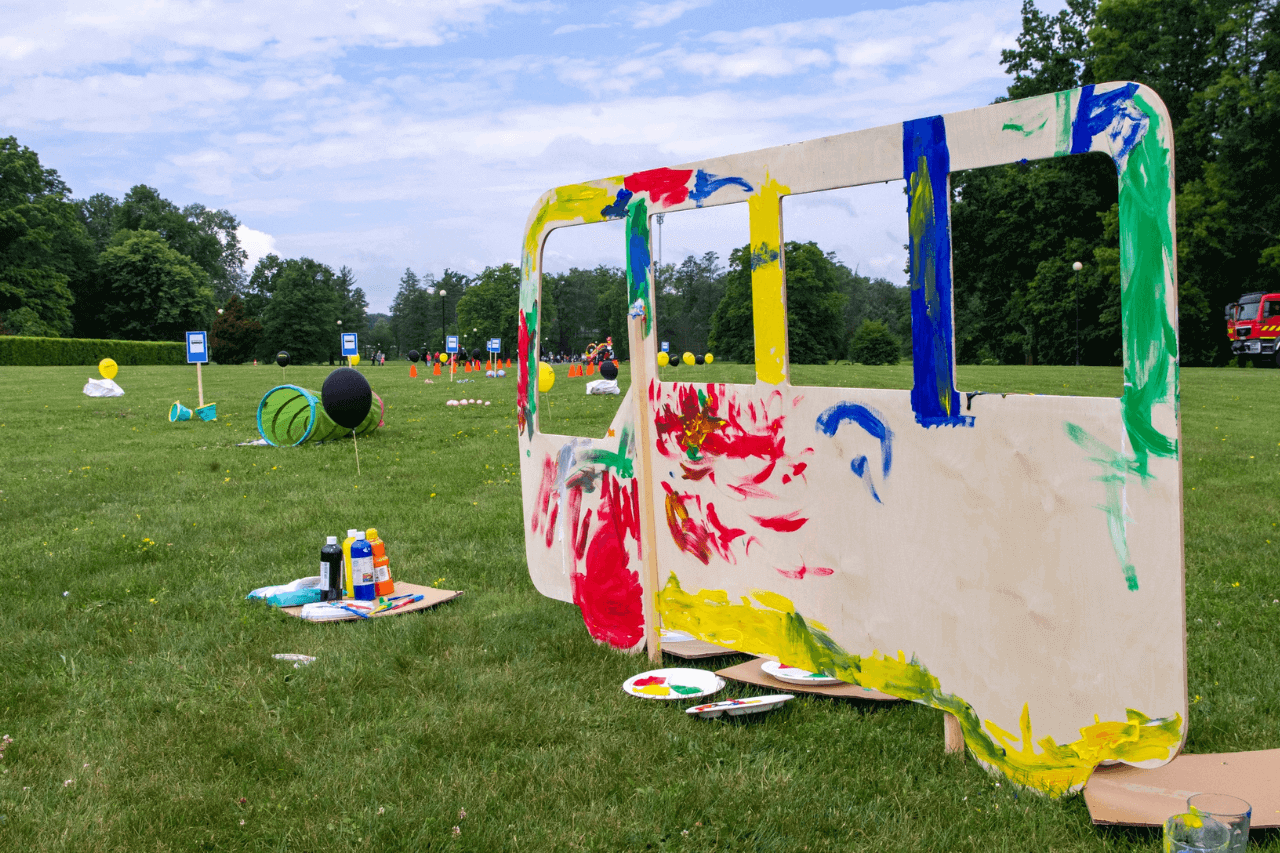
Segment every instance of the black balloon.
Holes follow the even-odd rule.
[[[695,364],[700,365],[705,364],[705,359],[704,355],[695,355]]]
[[[420,360],[420,353],[415,349],[408,352],[408,357],[411,362],[416,363]]]
[[[277,364],[282,367],[286,367],[290,362],[290,357],[287,351],[280,351],[276,357]]]
[[[611,361],[604,361],[600,366],[599,371],[602,377],[608,380],[615,380],[618,375],[618,367]]]
[[[321,391],[322,404],[326,414],[338,425],[348,429],[356,429],[370,412],[372,400],[372,392],[367,380],[362,373],[350,367],[342,367],[333,371],[324,381]]]
[[[674,368],[679,367],[681,363],[681,359],[678,355],[670,356],[668,366]]]
[[[478,348],[476,348],[471,351],[472,360],[478,361],[480,359],[482,351]]]

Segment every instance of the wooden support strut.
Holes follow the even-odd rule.
[[[629,316],[630,336],[633,356],[631,360],[631,392],[633,400],[637,433],[637,453],[635,475],[637,479],[641,533],[643,609],[648,656],[651,661],[661,661],[661,647],[656,602],[658,589],[657,540],[654,507],[654,484],[650,467],[651,431],[652,427],[648,403],[650,384],[650,369],[640,344],[644,338],[645,316]]]
[[[944,746],[946,754],[953,754],[957,753],[963,758],[965,751],[964,735],[958,718],[952,714],[944,712]]]

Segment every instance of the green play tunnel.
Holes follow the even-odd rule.
[[[350,435],[352,431],[338,425],[327,416],[317,393],[292,385],[282,385],[271,389],[261,400],[257,414],[258,429],[263,439],[273,446],[295,446],[310,441],[327,441]],[[354,431],[355,435],[362,436],[383,425],[384,402],[373,392],[373,403],[367,416]]]

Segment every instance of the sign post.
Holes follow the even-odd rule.
[[[341,346],[341,356],[348,358],[348,366],[350,366],[350,357],[358,355],[358,333],[340,332]]]
[[[446,351],[450,356],[450,382],[454,381],[454,374],[456,371],[456,365],[455,363],[456,355],[459,351],[459,337],[455,335],[446,336]]]
[[[497,359],[497,355],[500,351],[501,347],[501,338],[490,338],[487,343],[487,350],[490,355],[490,369],[496,374],[498,368]]]
[[[208,361],[207,333],[204,331],[186,332],[186,340],[187,362],[196,364],[197,370],[197,379],[199,407],[203,408],[204,404],[201,366]]]

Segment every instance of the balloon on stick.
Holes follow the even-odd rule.
[[[290,356],[288,352],[282,350],[276,354],[276,363],[283,368],[290,364]]]
[[[408,357],[410,361],[416,364],[419,360],[421,356],[419,352],[415,349],[413,349],[408,352]]]
[[[705,364],[712,364],[714,360],[713,354],[708,352],[705,356]]]
[[[355,447],[358,474],[360,470],[358,454],[358,447],[355,443],[354,431],[369,413],[372,402],[372,391],[366,378],[360,372],[348,367],[335,369],[326,379],[321,390],[321,401],[326,415],[338,425],[351,430]]]
[[[599,371],[602,377],[607,380],[616,380],[618,373],[618,367],[611,361],[605,361],[600,366]]]
[[[682,359],[685,365],[695,365],[695,359],[694,355],[690,352],[686,351],[682,356]]]
[[[705,362],[705,356],[700,354],[695,356],[695,363],[698,365],[703,365]]]
[[[668,366],[670,359],[668,352],[664,351],[660,351],[657,355],[657,362],[660,367],[664,367]]]
[[[359,364],[360,360],[360,356],[357,354],[349,357],[350,365],[353,367]]]
[[[98,368],[101,376],[106,379],[111,380],[117,375],[118,369],[117,363],[112,358],[104,358],[99,363]]]
[[[443,352],[439,354],[439,363],[444,364],[448,362],[448,355]]]
[[[547,393],[553,387],[556,377],[554,371],[548,363],[540,363],[538,382],[538,390],[542,393]]]

